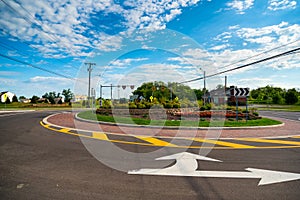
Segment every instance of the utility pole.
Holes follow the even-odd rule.
[[[90,99],[91,89],[90,88],[91,82],[91,78],[92,66],[97,64],[95,63],[88,62],[84,64],[87,65],[88,65],[87,71],[89,72],[89,76],[88,89],[88,106],[90,106],[90,101],[89,103]]]
[[[204,76],[203,80],[204,78],[204,88],[206,91],[206,73],[207,72],[203,71]]]

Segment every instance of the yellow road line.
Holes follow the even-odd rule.
[[[236,140],[247,141],[253,142],[266,143],[282,144],[295,145],[300,146],[300,142],[293,141],[277,140],[266,139],[256,138],[240,138]]]
[[[255,148],[255,146],[246,145],[240,144],[229,142],[222,141],[216,140],[207,139],[194,138],[190,140],[198,141],[196,142],[208,143],[215,144],[223,146],[235,148]]]
[[[63,128],[58,131],[65,133],[69,133],[70,129],[64,128]]]
[[[97,139],[104,140],[108,141],[109,140],[106,134],[105,133],[97,132],[93,132],[93,133],[92,137]]]
[[[300,136],[294,136],[291,138],[300,138]]]
[[[40,124],[44,127],[48,129],[56,132],[60,132],[71,135],[88,138],[93,139],[97,139],[111,142],[115,143],[128,144],[146,146],[163,146],[179,148],[203,149],[211,149],[212,147],[198,146],[178,146],[162,140],[155,138],[151,137],[139,136],[133,136],[139,139],[149,142],[149,144],[145,143],[135,142],[131,142],[119,140],[109,140],[105,133],[97,132],[92,132],[92,136],[90,136],[69,132],[72,129],[62,128],[52,128],[49,124],[44,124],[41,120]],[[254,142],[259,140],[261,142],[274,143],[278,144],[279,141],[281,145],[282,144],[287,144],[295,146],[255,146],[245,145],[228,142],[209,139],[205,139],[195,138],[194,139],[190,138],[190,140],[202,142],[216,144],[224,147],[213,147],[214,149],[218,149],[229,150],[234,148],[237,149],[249,148],[256,149],[272,149],[295,148],[300,148],[300,142],[289,141],[275,140],[270,140],[258,138],[238,138],[234,140],[241,140],[250,141],[250,140]],[[293,136],[299,138],[300,136]],[[184,139],[189,139],[188,137]]]
[[[155,138],[151,137],[139,136],[133,136],[135,137],[142,140],[150,143],[157,146],[163,146],[174,147],[178,147],[178,146],[162,140]]]

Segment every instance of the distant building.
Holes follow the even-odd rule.
[[[5,92],[1,92],[0,95],[0,99],[1,103],[5,103],[7,99],[8,97],[11,103],[13,101],[13,97],[16,95],[8,91],[3,91]]]
[[[62,97],[56,97],[58,98],[54,98],[55,105],[56,104],[60,104],[64,103],[64,98]]]
[[[225,89],[223,88],[217,88],[219,89],[210,90],[212,91],[205,93],[207,94],[204,94],[202,98],[203,98],[204,103],[214,103],[216,105],[222,105],[227,103],[227,96],[225,92]]]
[[[20,99],[20,102],[23,103],[30,103],[32,101],[29,99]]]
[[[36,101],[39,103],[50,103],[50,101],[46,98],[41,98]]]
[[[87,95],[74,95],[74,97],[72,101],[73,102],[79,102],[85,100],[87,100]]]
[[[204,103],[213,103],[216,105],[222,105],[226,104],[231,105],[236,105],[236,98],[237,98],[239,105],[245,105],[247,100],[246,97],[242,96],[243,97],[237,96],[239,97],[234,96],[234,88],[237,88],[234,86],[230,86],[230,88],[226,88],[226,90],[223,88],[215,89],[203,95],[203,99]]]

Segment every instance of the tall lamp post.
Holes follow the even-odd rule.
[[[203,72],[203,90],[206,89],[206,71],[204,70],[200,67],[199,69]]]
[[[199,69],[202,71],[203,71],[203,89],[204,95],[206,98],[206,71],[204,70],[200,67]],[[205,98],[203,98],[204,102],[203,102],[205,105]]]
[[[90,107],[90,101],[91,91],[90,87],[91,83],[91,78],[92,66],[97,64],[95,63],[88,62],[84,64],[87,65],[88,65],[87,71],[89,72],[89,77],[88,81],[89,79],[88,84],[88,107]]]

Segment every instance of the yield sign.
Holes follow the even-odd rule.
[[[203,177],[210,178],[208,177],[221,178],[249,178],[260,179],[258,185],[266,185],[276,183],[291,181],[300,179],[300,174],[287,172],[268,170],[264,169],[248,168],[244,169],[247,171],[197,171],[198,165],[197,160],[205,160],[209,161],[222,162],[222,161],[214,159],[199,155],[186,152],[182,152],[168,156],[158,158],[155,160],[176,160],[176,163],[172,166],[167,168],[159,169],[142,169],[129,171],[128,174],[143,175],[153,175],[176,176]]]

